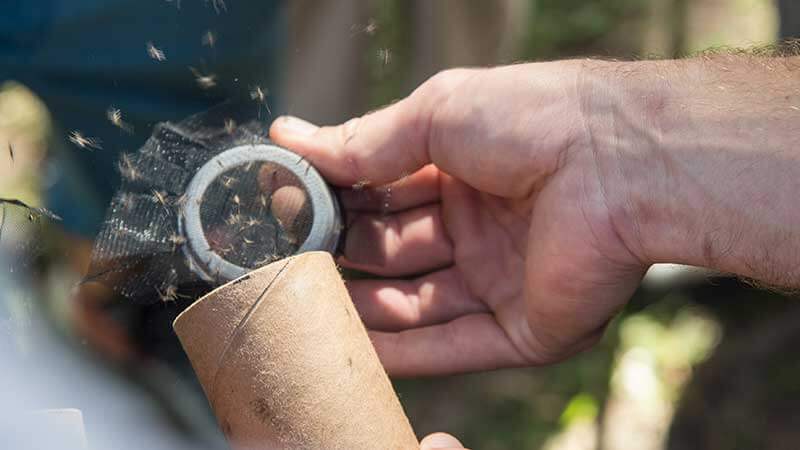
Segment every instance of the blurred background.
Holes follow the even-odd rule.
[[[52,223],[3,204],[0,243],[4,288],[0,295],[0,337],[8,409],[81,408],[91,448],[129,448],[131,435],[150,437],[150,448],[220,448],[222,441],[168,323],[191,301],[160,302],[147,308],[109,303],[100,286],[75,294],[75,286],[87,273],[92,243],[118,180],[117,162],[120,152],[137,150],[157,122],[180,119],[233,97],[250,95],[256,86],[264,89],[270,114],[290,113],[321,123],[337,123],[400,98],[438,70],[458,66],[482,66],[571,57],[640,58],[685,56],[711,48],[759,46],[800,35],[800,6],[793,1],[751,0],[305,0],[282,2],[231,0],[145,0],[11,2],[0,21],[0,197],[50,208],[63,219]],[[397,381],[395,386],[418,435],[444,430],[453,433],[472,449],[622,450],[795,448],[800,440],[800,361],[791,352],[800,341],[800,308],[793,299],[697,269],[658,265],[597,347],[560,365],[435,379]],[[131,132],[108,118],[109,108],[117,108]]]

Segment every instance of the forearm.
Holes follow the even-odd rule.
[[[623,218],[620,232],[636,253],[646,262],[676,262],[708,267],[737,274],[784,287],[800,287],[800,60],[785,58],[759,58],[747,56],[719,56],[686,60],[618,64],[603,89],[611,96],[607,104],[613,106],[596,132],[602,137],[594,140],[611,144],[603,151],[612,152],[603,174],[620,181],[622,202],[618,207]]]

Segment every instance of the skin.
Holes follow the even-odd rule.
[[[349,288],[387,371],[394,376],[437,375],[554,363],[595,344],[610,319],[625,305],[650,265],[669,262],[702,266],[786,288],[800,288],[800,207],[800,60],[790,57],[720,55],[677,61],[611,62],[588,60],[525,64],[487,69],[460,69],[441,72],[395,104],[338,126],[318,127],[293,117],[278,118],[269,130],[273,140],[307,157],[333,184],[362,188],[343,194],[350,223],[342,264],[381,275],[380,279],[350,281]]]
[[[436,449],[441,450],[466,450],[458,440],[448,434],[442,433],[434,433],[423,439],[420,443],[420,450],[432,450]]]

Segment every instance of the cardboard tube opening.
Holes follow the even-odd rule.
[[[351,300],[331,255],[323,252],[310,252],[275,262],[216,289],[193,304],[174,321],[174,328],[194,368],[225,435],[234,449],[371,449],[402,450],[418,448],[418,442]]]

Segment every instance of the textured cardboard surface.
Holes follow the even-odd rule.
[[[322,252],[312,252],[278,261],[218,288],[199,300],[176,319],[174,327],[195,369],[222,428],[231,445],[237,449],[361,449],[402,450],[418,448],[417,440],[368,337],[331,256]]]

